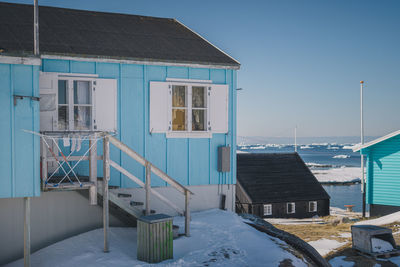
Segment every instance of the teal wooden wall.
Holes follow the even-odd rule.
[[[118,80],[118,138],[172,177],[184,185],[231,184],[236,184],[236,70],[163,66],[90,62],[66,60],[43,59],[42,64],[42,72],[82,73],[98,74],[100,78],[112,78]],[[214,134],[211,139],[187,138],[166,138],[164,134],[149,134],[149,81],[165,81],[166,78],[177,78],[210,80],[218,84],[228,84],[230,89],[229,102],[229,134]],[[111,146],[111,159],[119,163],[138,177],[143,180],[145,171],[143,167],[118,150]],[[231,173],[221,173],[217,171],[217,147],[227,145],[231,146]],[[135,184],[111,167],[111,180],[109,184],[124,187],[137,187]],[[88,175],[88,163],[84,162],[78,169],[79,173],[83,175]],[[152,186],[162,186],[166,184],[157,177],[152,177]],[[99,161],[98,173],[102,177],[102,162]],[[98,151],[102,154],[102,147],[100,143]],[[86,143],[82,150],[86,148]]]
[[[367,155],[367,163],[366,167],[367,171],[367,204],[378,204],[385,205],[400,206],[400,136],[396,136],[376,144],[363,151],[363,153]]]
[[[17,101],[17,105],[14,107],[14,102],[13,95],[35,96],[39,96],[39,66],[12,64],[0,64],[0,138],[1,142],[0,155],[0,198],[40,196],[40,182],[39,178],[40,168],[40,158],[39,137],[23,131],[24,130],[39,131],[39,102],[25,98]]]

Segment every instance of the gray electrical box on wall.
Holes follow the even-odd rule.
[[[230,146],[222,146],[218,147],[218,171],[221,172],[230,172]]]

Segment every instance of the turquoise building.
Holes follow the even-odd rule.
[[[372,141],[356,148],[354,151],[358,151],[366,156],[366,203],[370,205],[370,216],[376,216],[389,214],[400,210],[400,130],[392,133]]]
[[[85,160],[78,163],[78,159],[89,149],[89,141],[81,140],[90,135],[107,132],[193,193],[190,203],[192,211],[223,207],[234,211],[236,175],[236,93],[239,62],[175,19],[171,19],[46,7],[39,7],[40,56],[33,56],[33,6],[0,2],[0,69],[0,136],[3,143],[0,153],[0,211],[2,215],[0,222],[0,247],[5,248],[0,253],[0,265],[21,256],[21,243],[15,240],[15,231],[22,228],[22,197],[32,197],[32,251],[36,250],[53,242],[101,226],[101,209],[97,206],[89,206],[87,190],[62,190],[61,184],[49,177],[64,176],[56,161],[71,155],[69,163],[79,178],[91,176],[89,162]],[[110,146],[110,159],[141,180],[145,181],[146,168],[113,146]],[[127,191],[139,197],[139,185],[112,167],[109,185]],[[150,186],[157,189],[173,202],[181,203],[173,188],[153,173]],[[104,150],[100,138],[97,145],[97,177],[103,177],[102,155]],[[165,210],[163,204],[154,202],[155,211],[176,215],[170,210]],[[56,137],[56,142],[47,145],[40,141],[43,136]],[[111,225],[124,225],[124,219],[111,216]],[[75,189],[86,189],[70,174]],[[52,161],[43,161],[43,150]],[[70,172],[72,168],[64,165],[66,172]],[[218,163],[225,162],[222,169]],[[144,199],[135,199],[138,204]]]

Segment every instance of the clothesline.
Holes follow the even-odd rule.
[[[50,138],[58,140],[65,140],[63,139],[68,138],[71,140],[98,140],[103,138],[103,137],[100,132],[98,133],[92,133],[88,134],[84,133],[57,133],[57,135],[50,135],[23,129],[22,131],[36,135],[41,137]],[[109,135],[113,136],[117,135],[117,133],[112,133]]]
[[[79,163],[84,159],[89,152],[97,143],[97,142],[103,138],[102,134],[98,133],[83,134],[69,133],[63,136],[59,136],[47,135],[37,132],[26,130],[22,131],[39,136],[41,138],[54,159],[57,163],[58,167],[54,170],[50,176],[45,179],[44,183],[47,185],[50,179],[56,175],[60,169],[63,171],[64,175],[60,181],[52,185],[55,187],[59,186],[65,179],[68,179],[70,183],[74,183],[70,177],[71,171],[75,179],[79,184],[82,188],[82,183],[78,177],[74,170]],[[72,162],[68,161],[74,152],[79,152],[81,148],[81,143],[88,140],[93,141],[84,154],[80,156],[79,160],[71,166]],[[63,147],[70,147],[70,152],[68,155],[64,155],[63,151],[59,145],[57,140],[62,140]],[[60,161],[55,152],[46,139],[53,143],[58,154],[62,156]],[[64,168],[64,164],[68,166],[69,171]]]

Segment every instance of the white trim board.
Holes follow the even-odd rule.
[[[176,82],[193,83],[201,83],[205,84],[203,83],[211,84],[212,82],[212,80],[204,80],[188,79],[172,78],[166,78],[166,81],[169,82]]]
[[[41,57],[43,59],[48,59],[69,60],[80,61],[93,62],[97,62],[125,64],[151,65],[164,66],[192,67],[193,68],[203,68],[224,69],[231,69],[238,70],[241,66],[227,66],[215,64],[188,63],[166,62],[155,61],[141,60],[117,59],[97,57],[67,56],[55,55],[42,54]]]
[[[360,150],[371,146],[386,140],[390,138],[394,137],[400,134],[400,130],[398,130],[382,137],[376,139],[363,145],[359,144],[354,146],[353,148],[353,152],[355,152],[360,151]]]
[[[20,57],[14,56],[16,57],[10,56],[6,56],[0,55],[0,63],[9,64],[31,65],[40,66],[41,64],[41,60],[40,58],[32,57]]]

